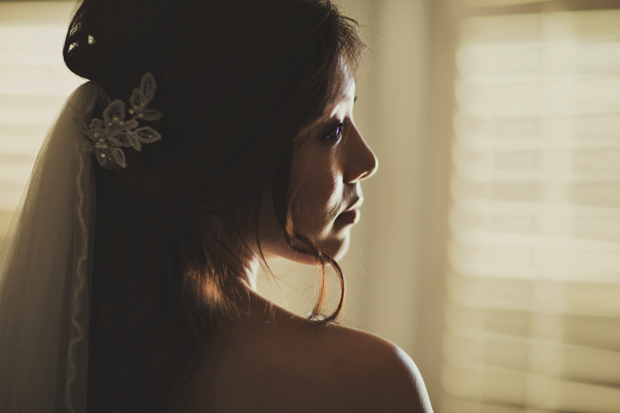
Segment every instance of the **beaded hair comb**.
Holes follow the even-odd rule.
[[[151,73],[147,72],[141,79],[140,88],[134,88],[129,101],[131,106],[127,111],[131,118],[125,121],[125,103],[119,99],[112,101],[103,112],[103,119],[92,118],[88,126],[80,120],[74,119],[79,129],[91,142],[90,150],[95,156],[100,165],[105,169],[126,168],[125,156],[122,147],[132,147],[140,152],[142,144],[155,142],[161,139],[161,134],[148,126],[139,127],[139,121],[154,121],[160,119],[162,115],[159,111],[145,108],[153,98],[156,87],[155,81]]]

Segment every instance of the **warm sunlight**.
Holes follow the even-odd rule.
[[[477,17],[461,22],[458,53],[457,110],[455,117],[454,165],[450,257],[452,272],[447,278],[449,298],[444,350],[447,362],[444,372],[444,387],[452,396],[563,411],[611,412],[620,410],[620,359],[616,330],[620,316],[620,167],[618,156],[620,152],[620,10]],[[451,411],[463,411],[455,401]],[[587,322],[587,331],[577,328]]]

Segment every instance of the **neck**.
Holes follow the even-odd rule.
[[[257,284],[258,272],[260,268],[260,260],[257,256],[255,258],[251,260],[245,270],[245,277],[247,281],[243,282],[244,286],[250,290],[256,292]]]

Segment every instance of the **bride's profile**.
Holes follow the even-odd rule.
[[[7,260],[0,281],[0,412],[432,412],[422,379],[412,360],[397,346],[376,336],[335,324],[344,302],[344,278],[337,261],[347,251],[351,228],[358,222],[363,198],[360,184],[377,170],[377,160],[353,121],[356,73],[366,49],[358,34],[357,21],[342,14],[329,0],[82,0],[72,18],[63,51],[68,69],[88,80],[72,94],[52,128],[38,157],[18,217],[14,220],[10,245],[2,248]],[[323,286],[330,271],[341,281],[341,296],[335,311],[325,311],[325,289],[320,289],[315,308],[305,319],[277,306],[256,292],[257,271],[275,256],[319,267]]]

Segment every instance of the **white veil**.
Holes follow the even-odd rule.
[[[98,98],[104,91],[89,81],[72,94],[51,130],[37,158],[20,214],[13,219],[8,245],[3,245],[2,254],[6,259],[4,268],[0,276],[0,411],[5,413],[26,412],[62,412],[83,413],[86,409],[88,344],[88,328],[90,312],[90,280],[92,261],[94,210],[94,181],[89,142],[76,125],[74,119],[89,119]]]

